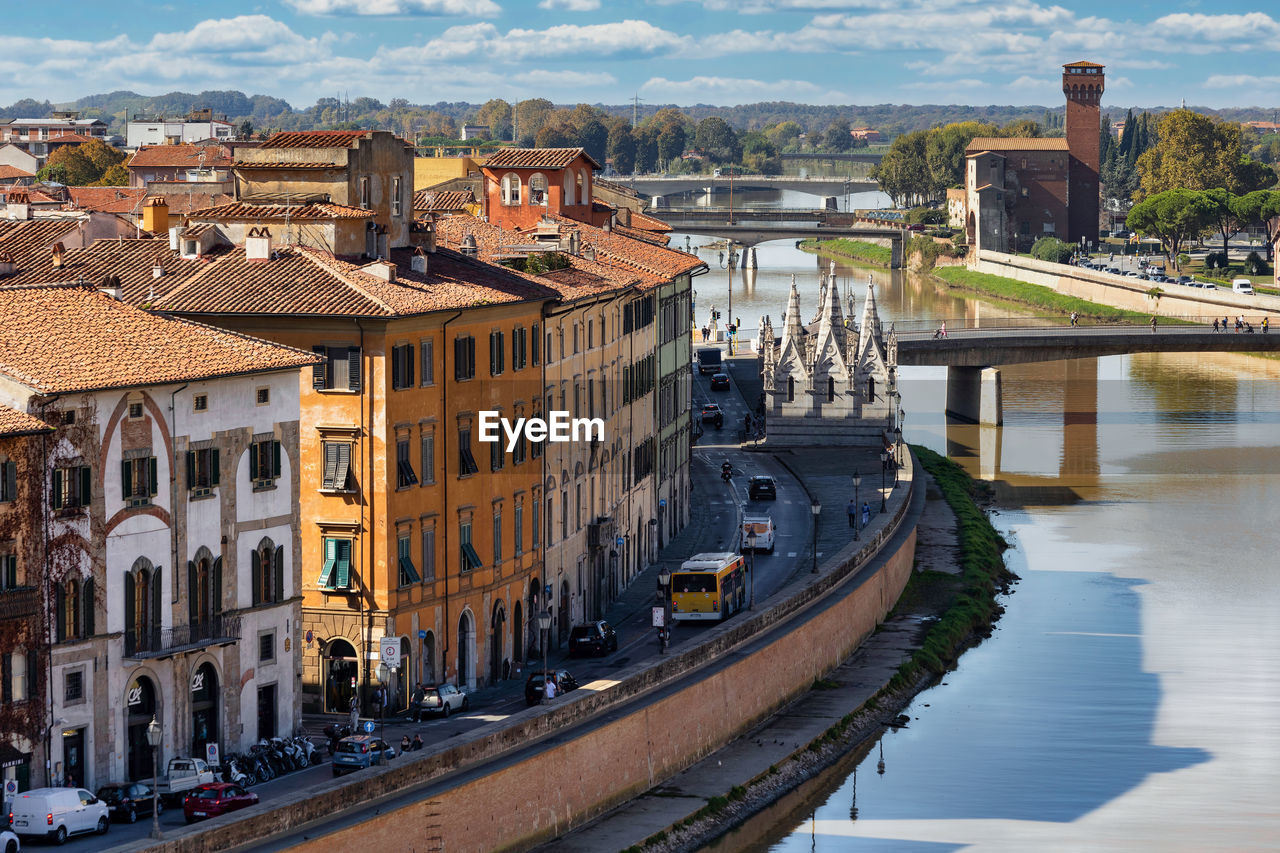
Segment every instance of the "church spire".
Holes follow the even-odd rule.
[[[784,342],[789,338],[798,345],[802,343],[804,336],[803,327],[800,317],[799,299],[795,276],[794,273],[791,277],[790,293],[783,325],[784,326],[783,337]]]
[[[861,325],[861,333],[875,340],[881,339],[881,325],[875,300],[874,279],[868,274],[867,293],[864,304]]]

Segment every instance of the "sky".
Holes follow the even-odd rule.
[[[0,34],[0,105],[26,97],[57,102],[125,88],[150,96],[176,90],[233,89],[282,97],[298,108],[340,94],[419,103],[546,97],[558,103],[660,103],[730,105],[772,100],[825,104],[1061,104],[1060,64],[1084,59],[1107,65],[1105,106],[1276,106],[1280,100],[1280,8],[1254,0],[1139,2],[1076,0],[1069,7],[1024,0],[431,0],[296,0],[155,3],[141,0],[48,0],[39,4],[8,1]]]

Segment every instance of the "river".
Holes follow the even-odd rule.
[[[948,426],[944,417],[944,369],[905,368],[901,376],[906,439],[946,453],[995,486],[998,510],[993,520],[1013,545],[1006,560],[1021,579],[992,638],[965,653],[954,671],[911,703],[908,728],[886,734],[868,753],[782,804],[780,822],[730,837],[712,848],[761,851],[1140,850],[1275,850],[1280,842],[1280,536],[1273,524],[1280,501],[1280,363],[1241,356],[1149,354],[1004,368],[1004,427]],[[699,325],[711,302],[726,306],[732,281],[734,314],[750,329],[764,313],[779,327],[792,274],[798,278],[805,320],[814,314],[820,260],[785,241],[762,245],[755,275],[719,269],[715,250],[703,253],[713,271],[695,280]],[[870,274],[884,320],[939,320],[977,310],[919,275],[838,265],[841,288],[854,281],[859,312]]]

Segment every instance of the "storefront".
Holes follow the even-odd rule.
[[[192,738],[190,756],[200,758],[206,757],[206,744],[219,742],[218,713],[219,682],[216,670],[212,663],[206,662],[196,669],[191,678],[192,724]]]
[[[336,639],[327,643],[327,653],[325,657],[325,711],[332,713],[347,713],[350,709],[351,698],[355,695],[359,681],[359,661],[354,648],[347,640]]]
[[[147,739],[146,730],[152,719],[158,717],[157,691],[153,682],[148,676],[139,674],[129,682],[125,697],[125,709],[127,740],[127,772],[129,782],[151,778],[153,771],[152,751]]]

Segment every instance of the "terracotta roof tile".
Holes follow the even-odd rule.
[[[674,230],[671,225],[659,219],[643,213],[636,212],[632,212],[630,222],[630,227],[650,231],[666,233]]]
[[[327,202],[311,202],[298,205],[276,204],[259,204],[237,201],[213,207],[194,210],[187,213],[189,219],[269,221],[298,220],[324,221],[338,219],[370,219],[376,216],[375,211]]]
[[[67,132],[51,132],[46,141],[50,143],[72,143],[81,144],[93,141],[93,137],[69,131]]]
[[[88,286],[0,287],[0,314],[9,319],[0,326],[0,372],[43,394],[62,393],[201,380],[221,376],[300,368],[317,360],[311,353],[182,319],[151,313],[113,299]]]
[[[67,190],[73,207],[85,210],[125,214],[136,213],[141,210],[141,203],[148,193],[145,187],[80,187],[68,186]]]
[[[613,232],[638,240],[660,246],[667,246],[670,241],[670,237],[664,234],[657,233],[647,230],[619,225],[613,226]]]
[[[450,191],[428,190],[415,191],[413,199],[413,211],[418,212],[451,212],[462,211],[466,205],[478,203],[471,189]]]
[[[581,148],[508,148],[499,148],[485,162],[481,168],[527,168],[560,169],[565,168],[579,156],[583,157],[597,169],[603,167]]]
[[[229,152],[220,145],[204,145],[182,144],[170,145],[144,146],[136,151],[126,162],[126,168],[134,169],[145,168],[204,168],[229,167],[232,161]]]
[[[15,275],[31,267],[50,264],[52,259],[51,247],[63,238],[77,230],[82,222],[80,217],[60,217],[49,219],[42,218],[27,220],[0,220],[0,251],[9,255],[15,265]],[[11,277],[0,278],[0,287],[10,283]]]
[[[7,406],[0,405],[0,436],[12,436],[32,434],[44,432],[52,432],[53,428],[44,422],[33,416]]]
[[[1076,62],[1064,64],[1063,68],[1084,67],[1090,67],[1103,68],[1103,65],[1087,61],[1078,61]]]
[[[237,159],[232,165],[237,169],[286,169],[309,170],[320,170],[331,169],[336,170],[346,168],[340,164],[328,162],[278,161],[256,159],[252,160]]]
[[[656,245],[559,216],[553,216],[563,225],[580,230],[584,252],[589,245],[595,252],[598,260],[604,258],[642,271],[662,281],[668,281],[681,274],[691,272],[706,265],[698,257],[681,251]]]
[[[330,130],[326,131],[308,131],[276,132],[259,147],[264,148],[353,148],[358,139],[372,137],[372,131]]]
[[[1069,151],[1067,140],[1061,137],[1009,138],[976,137],[966,146],[966,154],[984,151],[992,152],[1005,151]]]
[[[27,178],[34,178],[34,173],[27,172],[14,166],[6,164],[0,164],[0,180],[11,180]]]
[[[138,305],[148,305],[179,285],[185,278],[201,268],[226,248],[216,247],[200,259],[185,259],[170,251],[167,241],[154,239],[145,234],[139,239],[100,238],[88,247],[71,249],[65,253],[63,266],[59,269],[52,268],[51,253],[46,253],[15,275],[0,280],[0,286],[82,283],[98,286],[108,274],[119,278],[124,301]],[[154,269],[158,262],[164,272],[160,278],[155,278]]]

